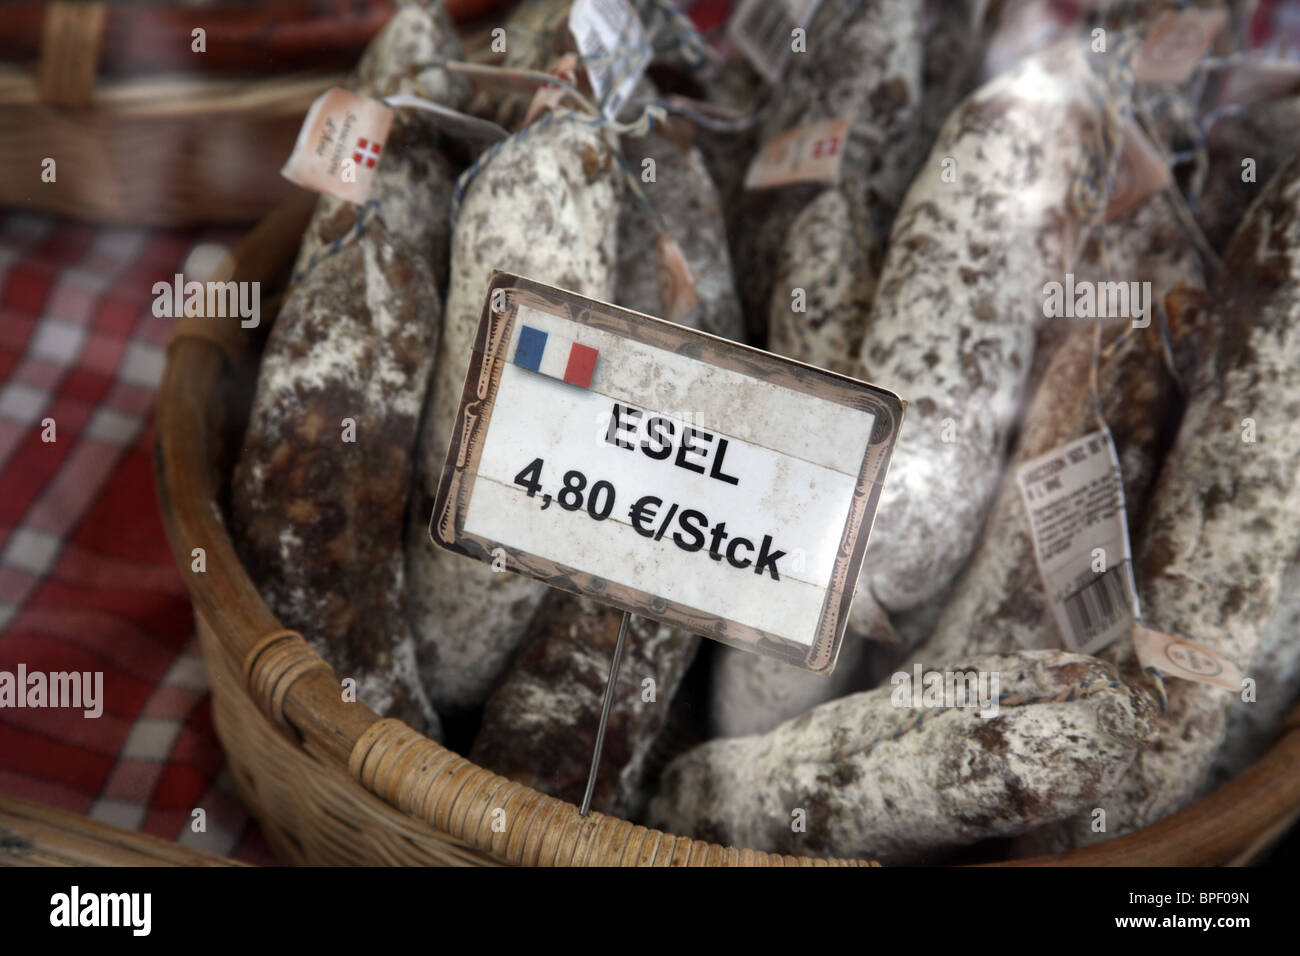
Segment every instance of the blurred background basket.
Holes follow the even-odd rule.
[[[194,318],[176,324],[158,403],[156,465],[161,504],[171,546],[190,590],[213,694],[214,724],[243,798],[283,861],[308,864],[597,865],[826,865],[827,861],[728,848],[652,830],[597,813],[581,819],[576,807],[491,773],[391,719],[381,719],[361,703],[343,703],[337,676],[300,636],[282,628],[239,563],[223,518],[231,468],[240,443],[255,382],[257,341],[234,320]],[[1300,710],[1293,709],[1269,752],[1249,769],[1183,811],[1141,831],[1069,854],[1018,861],[1014,864],[1216,865],[1250,863],[1300,816]],[[272,213],[249,234],[215,278],[263,282],[264,321],[255,334],[264,336],[312,208],[310,197],[300,197]],[[191,570],[195,548],[204,548],[206,572]],[[493,831],[496,809],[505,810],[505,830]]]
[[[0,20],[0,130],[0,206],[30,208],[98,222],[161,226],[254,221],[295,191],[279,174],[311,100],[343,78],[370,38],[393,13],[393,0],[291,0],[267,5],[176,5],[69,2],[6,4]]]

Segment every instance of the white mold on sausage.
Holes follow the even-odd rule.
[[[1044,284],[1065,274],[1089,225],[1105,203],[1095,184],[1105,183],[1118,151],[1120,122],[1116,103],[1127,94],[1119,61],[1093,56],[1071,41],[1025,63],[1019,70],[996,79],[973,94],[950,117],[896,219],[861,352],[856,376],[899,392],[909,403],[861,575],[855,613],[874,600],[892,612],[913,608],[940,592],[961,568],[973,546],[999,478],[1008,432],[1017,414],[1030,367]]]
[[[1201,644],[1248,674],[1281,597],[1284,576],[1300,545],[1300,159],[1296,156],[1276,174],[1247,214],[1228,247],[1216,307],[1221,335],[1206,349],[1189,389],[1189,406],[1152,495],[1135,565],[1146,627]],[[1240,692],[1172,677],[1164,682],[1168,706],[1160,718],[1158,744],[1143,750],[1116,790],[1102,802],[1110,822],[1107,834],[1096,834],[1080,822],[1052,830],[1048,845],[1070,845],[1128,832],[1159,820],[1195,799],[1208,785],[1208,771],[1225,738],[1228,717]],[[1103,652],[1136,687],[1150,686],[1127,640]]]
[[[414,641],[406,619],[407,590],[402,541],[420,411],[437,342],[440,305],[431,269],[375,215],[358,239],[314,268],[289,295],[263,352],[257,390],[233,484],[234,529],[242,558],[268,605],[286,626],[300,632],[343,678],[356,680],[356,698],[383,716],[395,717],[432,736],[439,736],[439,721],[417,677]]]
[[[1115,783],[1153,728],[1149,702],[1117,681],[1111,668],[1091,658],[1053,650],[969,659],[953,670],[986,674],[985,697],[993,696],[995,673],[1000,704],[995,716],[982,716],[976,707],[916,708],[903,685],[886,686],[827,703],[762,735],[709,741],[671,762],[649,811],[649,822],[670,832],[736,846],[792,854],[861,856],[889,863],[923,862],[979,839],[1011,835],[1088,807]]]
[[[624,180],[608,143],[587,116],[565,111],[552,114],[509,141],[479,169],[467,187],[452,240],[451,269],[443,335],[422,426],[415,493],[407,538],[413,628],[418,640],[421,674],[428,694],[441,711],[465,710],[482,703],[508,662],[547,586],[511,572],[494,572],[488,564],[435,547],[427,529],[492,271],[508,271],[606,301],[613,296],[616,276],[618,206]]]
[[[1300,562],[1292,564],[1284,579],[1280,601],[1271,621],[1264,632],[1247,676],[1255,681],[1253,699],[1246,701],[1240,693],[1231,702],[1223,744],[1210,770],[1210,782],[1215,785],[1233,777],[1263,755],[1272,741],[1288,710],[1300,700]]]
[[[694,275],[698,305],[673,321],[725,338],[743,341],[744,326],[727,241],[721,199],[698,150],[654,131],[645,137],[624,136],[622,150],[646,200],[678,247]],[[664,318],[656,256],[657,225],[646,212],[641,200],[627,189],[621,202],[619,229],[619,265],[617,305]],[[653,169],[653,181],[646,181],[646,170]]]
[[[808,52],[794,54],[763,124],[761,140],[764,144],[791,129],[811,122],[848,119],[838,186],[854,219],[850,231],[872,246],[883,247],[897,208],[925,153],[921,138],[922,68],[921,5],[915,0],[867,0],[852,10],[830,2],[821,6],[808,30]],[[738,219],[735,245],[737,268],[743,279],[741,293],[748,320],[759,333],[779,301],[789,304],[792,288],[811,289],[822,266],[810,261],[799,262],[787,256],[783,287],[775,282],[775,264],[788,240],[806,244],[810,238],[792,236],[793,224],[804,208],[829,186],[804,183],[746,192]],[[861,311],[839,320],[857,329],[867,322],[869,312]],[[853,261],[837,263],[842,268],[859,268]]]

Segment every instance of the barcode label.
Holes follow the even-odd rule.
[[[821,0],[744,0],[728,25],[728,36],[765,79],[774,84],[779,80],[791,53],[792,30],[808,26]]]
[[[652,53],[639,19],[625,0],[577,0],[570,9],[569,28],[576,42],[593,91],[601,105],[603,114],[611,120],[616,117],[650,62]]]
[[[1092,654],[1130,632],[1138,610],[1120,469],[1108,430],[1085,436],[1022,466],[1016,474],[1031,530],[1041,578],[1065,645],[1073,651]]]
[[[1130,566],[1128,561],[1121,566],[1112,568],[1098,576],[1091,582],[1075,593],[1066,597],[1063,603],[1073,637],[1073,643],[1077,646],[1085,646],[1122,618],[1128,618],[1130,611],[1125,578]]]

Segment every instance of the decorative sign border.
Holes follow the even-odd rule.
[[[876,386],[507,273],[495,272],[491,278],[431,519],[430,534],[436,544],[466,556],[492,562],[494,549],[503,549],[508,569],[636,614],[682,628],[741,649],[778,658],[816,672],[829,673],[834,668],[880,494],[906,405],[896,394]],[[699,610],[486,538],[465,532],[464,523],[504,366],[510,361],[506,351],[520,304],[598,329],[874,415],[875,422],[856,485],[814,639],[810,647],[733,620]],[[504,310],[493,311],[494,297]]]

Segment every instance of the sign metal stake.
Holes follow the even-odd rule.
[[[594,745],[586,787],[580,810],[580,817],[587,817],[595,786],[606,728],[610,712],[623,650],[631,615],[624,610],[612,658]]]

